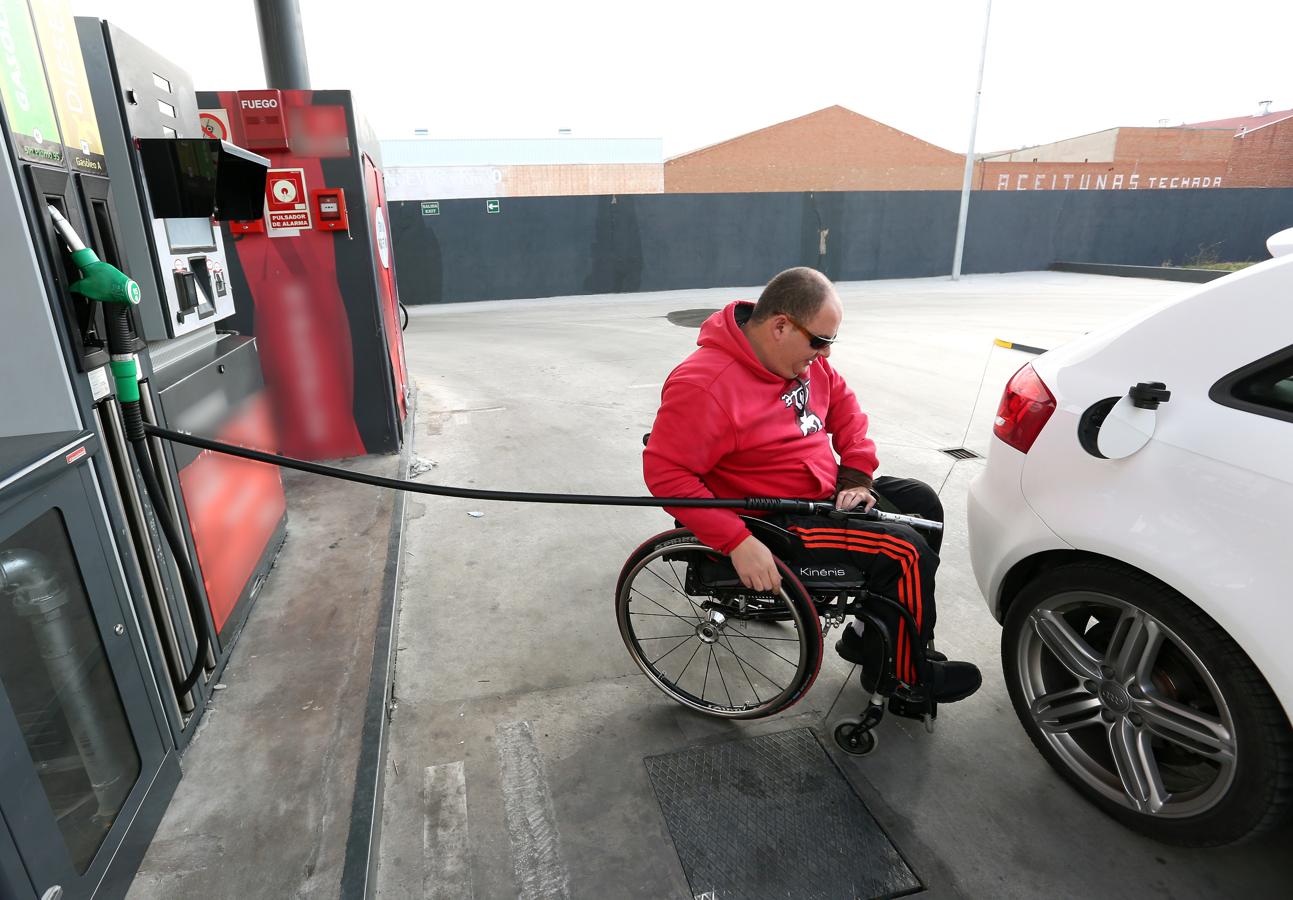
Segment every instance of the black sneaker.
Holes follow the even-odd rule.
[[[936,660],[931,657],[926,669],[930,674],[930,691],[933,699],[940,703],[951,703],[967,698],[976,692],[982,684],[982,678],[979,669],[972,663],[961,661]]]
[[[851,626],[847,625],[843,628],[841,636],[835,645],[836,653],[847,661],[859,665],[864,665],[866,661],[865,647],[863,637],[856,632]]]

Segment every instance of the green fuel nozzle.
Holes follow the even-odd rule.
[[[138,371],[134,355],[130,350],[130,325],[126,307],[140,303],[141,291],[137,282],[110,264],[99,260],[93,250],[87,247],[67,219],[54,206],[46,206],[55,225],[71,253],[72,262],[80,269],[83,278],[69,285],[69,289],[91,300],[108,304],[106,308],[111,369],[117,389],[117,396],[127,414],[127,420],[135,426],[126,430],[142,435],[142,420],[135,422],[138,417],[137,405],[139,400]]]
[[[54,206],[47,206],[49,212],[57,229],[71,252],[72,262],[81,270],[82,278],[69,286],[70,290],[80,294],[91,300],[108,303],[135,305],[140,302],[141,292],[138,283],[109,263],[99,260],[94,251],[87,247],[65,217]]]

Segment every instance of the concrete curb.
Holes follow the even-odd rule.
[[[402,564],[406,492],[397,490],[393,505],[377,627],[374,644],[372,668],[365,706],[362,732],[339,895],[342,900],[361,900],[375,895],[381,826],[384,773],[389,732],[389,719],[394,657],[398,628],[397,604]],[[407,480],[410,467],[416,410],[415,403],[410,403],[404,427],[404,440],[397,477]]]
[[[1195,283],[1206,283],[1232,273],[1224,270],[1194,269],[1177,267],[1164,267],[1066,262],[1054,262],[1048,268],[1052,271],[1144,278]]]

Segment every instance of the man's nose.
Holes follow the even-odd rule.
[[[831,345],[825,345],[817,351],[819,356],[828,358],[831,353]]]

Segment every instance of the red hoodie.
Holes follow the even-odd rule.
[[[838,372],[821,356],[814,360],[803,378],[787,380],[765,368],[737,323],[738,307],[744,322],[753,305],[739,300],[710,316],[701,327],[697,350],[672,371],[662,390],[662,400],[643,459],[644,480],[653,495],[664,497],[783,497],[821,500],[834,495],[840,464],[872,476],[878,466],[874,442],[867,437],[868,418]],[[723,509],[667,509],[705,543],[728,554],[750,534],[736,511]]]

